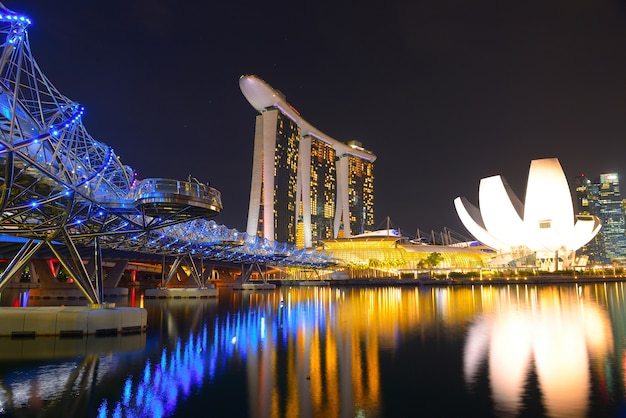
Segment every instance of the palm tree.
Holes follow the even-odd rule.
[[[421,267],[425,266],[429,269],[428,273],[430,279],[432,271],[432,268],[436,267],[444,258],[441,252],[432,252],[425,258],[421,260],[417,265]]]

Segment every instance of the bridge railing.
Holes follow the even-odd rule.
[[[154,197],[164,197],[170,195],[175,195],[184,196],[209,203],[220,208],[222,207],[221,196],[220,191],[202,183],[182,181],[164,178],[149,178],[138,181],[132,188],[127,199],[138,200]]]

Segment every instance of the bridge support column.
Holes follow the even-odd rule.
[[[96,236],[94,243],[94,252],[95,274],[95,287],[97,294],[98,299],[98,303],[100,303],[104,300],[103,277],[102,255],[99,236]]]
[[[183,256],[178,256],[174,261],[162,285],[163,288],[168,287],[168,284],[174,275],[175,275],[183,260]],[[163,268],[165,271],[165,264],[163,264]]]
[[[105,287],[110,288],[117,287],[126,268],[128,266],[129,260],[119,260],[109,272],[103,280]]]
[[[91,304],[99,304],[103,301],[99,296],[91,281],[81,257],[70,237],[65,229],[60,229],[64,240],[70,253],[71,258],[75,268],[63,257],[52,243],[51,241],[45,241],[48,246],[65,269],[75,280],[76,285],[79,287]]]
[[[244,264],[242,264],[242,268],[241,283],[245,283],[249,281],[254,271],[258,272],[263,283],[267,283],[266,275],[265,274],[261,268],[258,262],[253,262],[247,270],[245,270]]]
[[[34,239],[29,239],[22,247],[11,261],[5,270],[0,276],[0,290],[20,271],[24,268],[33,256],[39,249],[43,245],[44,241],[40,241],[36,243]]]

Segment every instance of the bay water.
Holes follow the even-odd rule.
[[[148,312],[148,327],[145,333],[115,336],[68,338],[52,337],[0,338],[0,417],[250,417],[613,417],[626,416],[624,371],[626,367],[626,282],[601,282],[596,284],[435,286],[310,286],[281,286],[274,290],[243,291],[220,288],[217,299],[144,299],[142,288],[131,288],[128,297],[113,301],[119,306],[144,307]],[[25,291],[4,291],[0,297],[0,305],[17,307],[67,303],[55,300],[35,301]]]

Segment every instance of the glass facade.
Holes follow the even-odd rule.
[[[303,136],[303,130],[296,121],[279,109],[274,107],[266,109],[258,118],[255,135],[255,161],[253,165],[253,180],[251,190],[251,203],[247,229],[258,235],[275,241],[293,244],[300,247],[321,245],[321,241],[342,235],[343,223],[351,223],[346,230],[355,235],[370,231],[374,223],[373,170],[373,161],[367,160],[368,155],[374,160],[375,156],[362,148],[309,134]]]
[[[295,209],[297,178],[297,169],[300,128],[292,121],[280,112],[278,111],[276,137],[274,155],[274,187],[273,191],[274,211],[274,239],[279,242],[296,243],[296,216]]]
[[[441,260],[436,267],[444,269],[478,269],[484,267],[493,255],[478,248],[423,245],[417,245],[405,242],[397,237],[358,237],[354,238],[327,240],[323,242],[323,248],[337,258],[342,260],[349,268],[349,274],[351,278],[392,277],[404,272],[415,273],[423,262],[430,255],[435,252],[441,254]]]
[[[597,216],[602,222],[602,227],[599,233],[580,250],[581,254],[588,256],[590,262],[604,264],[616,263],[621,264],[626,264],[626,229],[624,211],[624,204],[620,194],[619,177],[617,173],[605,173],[592,181],[583,175],[576,177],[576,190],[579,213]]]
[[[579,215],[597,215],[599,209],[597,199],[593,197],[598,195],[598,186],[583,174],[575,178],[575,182],[578,211]],[[604,250],[603,240],[601,239],[602,229],[600,232],[593,237],[593,239],[583,246],[577,253],[586,256],[591,263],[600,263]]]
[[[325,239],[329,239],[333,237],[333,223],[335,211],[337,188],[336,167],[335,165],[336,153],[335,149],[329,144],[316,138],[312,138],[311,143],[311,178],[310,182],[311,192],[311,220],[312,240],[314,245],[318,245],[320,240]]]
[[[357,235],[371,230],[374,224],[374,215],[373,211],[374,205],[373,183],[374,179],[373,174],[373,163],[354,156],[349,156],[349,199],[350,225],[351,235]]]

